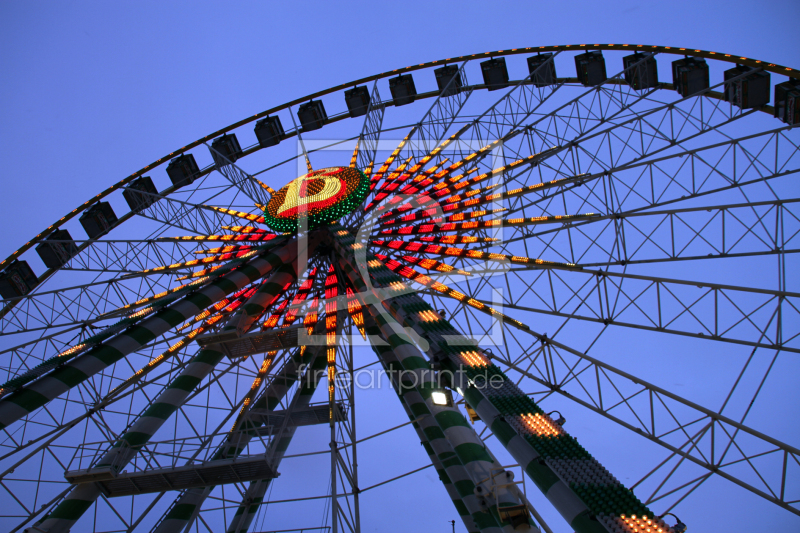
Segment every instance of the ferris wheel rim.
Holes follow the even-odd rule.
[[[0,262],[0,272],[28,250],[58,229],[64,224],[113,192],[122,189],[125,185],[186,152],[233,130],[276,112],[307,102],[319,97],[338,92],[366,83],[405,73],[441,66],[451,62],[482,59],[540,52],[585,51],[595,50],[624,51],[642,51],[675,55],[686,55],[735,64],[740,64],[787,76],[794,79],[800,79],[800,70],[780,65],[733,54],[726,54],[697,49],[653,45],[631,44],[598,44],[593,45],[581,44],[540,46],[536,47],[517,48],[446,58],[383,72],[324,89],[271,108],[240,120],[188,144],[158,159],[109,187],[71,211],[39,233]],[[116,225],[120,225],[135,215],[132,210],[121,217]],[[215,164],[201,170],[197,177],[202,177],[215,169]],[[178,188],[169,187],[158,194],[166,197]],[[59,269],[50,269],[41,276],[40,283]],[[241,154],[245,156],[264,148],[257,144],[254,151]],[[345,113],[340,118],[353,118]],[[0,314],[6,313],[4,308]]]
[[[223,133],[223,130],[220,130],[220,132],[217,132],[206,138],[203,138],[209,140],[222,133]],[[528,53],[529,51],[530,50],[535,51],[537,49],[529,49],[529,50],[525,50],[520,52],[514,52],[517,53]],[[141,176],[145,171],[153,170],[152,169],[156,167],[150,167],[149,168],[143,169]],[[398,71],[392,71],[391,73],[387,74],[386,78],[387,77],[391,75],[393,75]],[[160,161],[159,165],[163,164],[167,162],[165,159],[164,161],[158,160]],[[251,122],[257,118],[258,117],[252,117],[254,118],[248,120],[248,122]],[[310,99],[315,97],[315,95],[310,95],[312,96],[306,97],[306,98]],[[419,70],[419,68],[426,68],[421,66],[417,68],[414,70]],[[362,80],[359,80],[355,82],[352,82],[356,84],[360,82]],[[185,151],[189,149],[188,144],[187,147],[184,147]],[[430,67],[434,66],[438,66],[434,64],[430,64]],[[125,216],[130,216],[134,213],[127,213],[129,214]],[[209,171],[209,172],[214,169],[213,165]],[[132,179],[137,176],[135,175],[130,177]],[[482,57],[478,56],[480,57],[475,57],[475,59],[479,59]],[[290,105],[292,104],[287,104],[287,108]],[[716,57],[712,59],[720,59]],[[174,151],[173,154],[169,154],[171,155],[176,154]],[[231,128],[235,127],[237,126],[231,126]],[[670,52],[673,53],[679,53],[677,52]],[[482,56],[485,57],[490,57],[488,56]],[[631,50],[629,49],[624,49],[627,50]],[[466,57],[468,56],[464,56],[462,57]],[[469,57],[470,59],[473,57]],[[733,60],[729,61],[733,62]],[[383,129],[380,130],[383,131]],[[109,192],[111,192],[110,189]],[[89,202],[86,203],[89,204]],[[613,45],[608,45],[611,46]],[[591,47],[594,48],[596,47]],[[499,54],[494,54],[497,55]],[[331,91],[334,92],[336,91]]]

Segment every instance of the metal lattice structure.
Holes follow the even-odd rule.
[[[362,494],[423,470],[417,468],[366,486],[359,479],[359,443],[410,425],[467,531],[682,532],[668,512],[699,521],[692,499],[718,478],[735,487],[732,506],[770,509],[800,524],[800,460],[796,432],[764,417],[775,410],[792,416],[791,358],[800,350],[800,288],[792,267],[800,238],[797,174],[800,167],[800,70],[715,52],[642,45],[582,45],[514,49],[436,61],[364,78],[256,114],[171,153],[105,190],[40,233],[0,264],[2,359],[0,398],[0,525],[7,531],[260,531],[268,502],[323,504],[323,526],[303,530],[361,531]],[[349,165],[371,185],[360,208],[321,227],[281,235],[265,226],[264,207],[285,183],[315,168]],[[571,409],[610,429],[605,440],[646,446],[645,459],[608,468],[563,427]],[[382,369],[407,417],[366,438],[355,429],[380,414],[373,404],[358,402],[357,373],[367,367]],[[288,459],[330,457],[327,491],[284,498],[270,495]],[[669,372],[695,377],[695,389],[681,395]],[[722,511],[710,521],[720,530],[733,526]],[[371,353],[371,363],[359,368],[354,353]],[[712,370],[706,361],[722,355],[730,362]],[[550,504],[565,521],[545,523]],[[527,482],[543,494],[528,498]],[[132,209],[117,219],[111,207]],[[82,226],[90,238],[73,241]]]

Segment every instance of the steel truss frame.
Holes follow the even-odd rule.
[[[507,227],[473,233],[486,237],[502,235],[502,242],[474,245],[474,249],[575,263],[577,268],[500,266],[507,289],[499,302],[486,297],[493,281],[485,274],[498,273],[497,263],[460,259],[453,263],[473,274],[471,278],[442,277],[465,288],[474,301],[514,312],[602,324],[604,329],[631,328],[753,347],[742,374],[752,358],[798,352],[798,293],[788,289],[786,258],[797,251],[798,201],[775,192],[788,176],[800,170],[800,144],[790,127],[738,136],[735,128],[757,112],[738,109],[720,100],[721,83],[698,95],[663,103],[658,97],[668,84],[640,92],[630,88],[619,71],[597,87],[580,89],[578,95],[540,113],[576,81],[563,77],[552,86],[538,87],[527,78],[512,83],[504,95],[477,118],[470,117],[461,136],[483,145],[502,138],[498,153],[474,163],[482,171],[536,152],[547,155],[525,170],[503,174],[498,182],[507,189],[571,177],[570,183],[506,200],[504,217],[558,215],[594,209],[600,217],[550,226]],[[494,359],[510,376],[539,387],[535,397],[562,396],[664,447],[670,454],[639,482],[663,475],[647,502],[673,497],[678,504],[714,473],[798,515],[800,502],[787,492],[800,465],[800,450],[744,424],[749,409],[740,417],[709,408],[689,401],[554,338],[525,328],[538,342],[532,346],[519,341],[507,322],[487,325],[464,301],[456,304],[433,291],[421,290],[473,333],[484,336],[497,327],[517,344],[500,348]],[[163,240],[164,231],[176,229],[207,236],[241,220],[209,208],[209,204],[229,206],[267,201],[266,192],[249,173],[230,161],[204,171],[188,195],[171,187],[155,196],[157,201],[137,214],[155,223],[150,238],[143,240],[95,240],[78,243],[80,251],[59,270],[92,273],[93,278],[33,292],[7,305],[0,320],[0,334],[17,340],[4,351],[6,376],[14,377],[105,327],[103,314],[173,285],[174,273],[139,275],[135,272],[192,258],[197,242]],[[15,530],[38,519],[67,495],[54,481],[39,478],[32,503],[16,496],[12,487],[26,480],[13,472],[36,460],[43,470],[50,462],[66,469],[65,450],[57,442],[71,431],[95,432],[110,441],[118,440],[134,423],[131,406],[151,404],[154,390],[163,389],[192,362],[188,344],[175,351],[158,371],[130,382],[127,378],[185,335],[162,333],[121,361],[28,416],[21,431],[5,429],[0,484],[26,514]],[[337,400],[350,406],[348,421],[332,425],[332,528],[360,530],[353,379],[349,387],[336,387]],[[777,288],[758,288],[635,273],[633,266],[766,256],[777,258]],[[459,75],[464,89],[436,98],[397,157],[418,162],[459,123],[477,86],[467,84],[465,69],[474,59],[461,57]],[[195,410],[220,411],[223,425],[242,405],[242,399],[226,392],[225,380],[250,380],[258,375],[258,364],[233,360],[209,371],[208,380],[188,396],[175,415],[196,438],[208,433],[193,423]],[[376,79],[359,141],[358,167],[374,165],[388,101],[381,101]],[[210,497],[220,506],[196,510],[185,529],[195,520],[211,529],[203,515],[252,502],[252,490],[236,486],[236,493]],[[126,530],[139,526],[147,512],[134,519],[134,506],[100,499]],[[339,343],[336,362],[340,374],[352,374],[352,348]],[[676,472],[687,463],[701,468],[701,475],[679,482]],[[474,144],[455,142],[451,150],[459,160],[474,151]],[[224,176],[224,187],[212,183],[212,169]],[[713,205],[691,203],[706,196],[721,200]],[[155,510],[163,493],[146,505]],[[224,405],[211,406],[212,392]],[[768,378],[767,369],[752,400]],[[727,398],[738,389],[741,374]],[[360,212],[349,221],[361,222]]]

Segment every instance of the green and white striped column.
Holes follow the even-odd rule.
[[[467,402],[490,427],[495,435],[521,465],[554,506],[577,532],[585,532],[645,530],[652,525],[667,532],[667,527],[626,488],[542,410],[478,350],[469,346],[464,337],[458,342],[460,334],[445,320],[441,319],[426,302],[414,294],[407,294],[387,302],[395,317],[414,330],[431,344],[431,351],[446,355],[446,367],[454,373],[456,383],[464,392]],[[480,363],[476,365],[476,357],[481,357]]]
[[[437,385],[427,359],[419,351],[408,336],[401,332],[402,328],[390,315],[369,304],[370,313],[380,331],[380,335],[389,342],[391,349],[379,352],[384,364],[399,381],[402,399],[416,418],[422,417],[418,424],[428,440],[433,451],[440,460],[457,459],[459,463],[451,462],[452,468],[445,468],[449,478],[454,484],[476,527],[483,532],[539,531],[532,523],[515,528],[500,519],[497,507],[520,505],[520,501],[505,487],[497,489],[497,501],[495,501],[491,480],[492,474],[500,474],[494,469],[500,467],[486,450],[484,444],[457,408],[435,405],[430,396]]]
[[[432,389],[430,366],[425,358],[404,334],[401,326],[381,308],[368,305],[371,314],[379,326],[380,331],[370,330],[371,339],[378,333],[390,342],[391,350],[376,351],[388,359],[383,362],[393,370],[402,372],[409,379],[413,374],[420,387],[403,387],[403,400],[412,414],[425,413],[430,415],[419,423],[427,439],[431,431],[436,438],[430,440],[434,456],[445,457],[452,471],[447,471],[448,478],[454,480],[458,496],[472,517],[474,525],[465,520],[467,527],[482,530],[500,530],[498,525],[499,519],[493,499],[490,483],[478,484],[490,477],[493,467],[498,466],[458,409],[436,406],[429,400]],[[340,266],[355,288],[363,294],[368,289],[352,266],[352,254],[343,249],[340,258]],[[514,494],[504,488],[498,491],[499,506],[517,505],[521,503]],[[460,461],[461,471],[456,470],[452,460]],[[337,235],[347,239],[348,235],[340,231]],[[532,524],[528,524],[528,530],[537,530]],[[504,524],[506,529],[512,530],[510,524]]]
[[[152,341],[160,335],[177,326],[237,290],[259,279],[272,270],[294,260],[297,255],[297,241],[292,241],[282,247],[255,257],[235,270],[221,277],[210,284],[175,303],[162,309],[152,316],[119,334],[43,377],[17,391],[0,401],[0,429],[7,427],[42,406]]]
[[[403,398],[403,389],[389,366],[396,358],[390,346],[372,343],[372,347],[388,376],[410,420],[428,456],[467,530],[471,533],[476,533],[480,531],[472,515],[463,500],[459,489],[468,496],[474,495],[474,486],[452,448],[442,453],[440,457],[433,448],[422,426],[416,421],[417,417]],[[364,316],[365,331],[373,339],[383,338],[380,330],[371,316]],[[462,467],[454,482],[451,477],[458,466]],[[445,466],[451,471],[449,475]],[[466,478],[467,483],[463,483]]]
[[[637,531],[670,531],[668,526],[636,498],[632,491],[621,484],[594,458],[549,417],[476,347],[472,346],[449,322],[443,319],[421,298],[410,290],[398,296],[383,300],[383,304],[399,322],[412,329],[430,344],[429,355],[442,359],[447,369],[454,373],[456,385],[462,389],[469,404],[490,427],[496,436],[575,531],[579,533],[597,533],[606,532],[633,533]],[[358,276],[354,254],[359,247],[352,235],[336,227],[330,231],[331,240],[340,257],[349,259],[351,274]],[[376,288],[405,285],[406,281],[369,257],[360,266],[367,268]],[[361,286],[366,288],[367,284],[360,280]]]
[[[277,270],[274,275],[257,290],[253,295],[241,308],[240,317],[237,323],[232,323],[236,330],[241,335],[249,331],[253,325],[264,313],[265,309],[273,303],[279,294],[280,294],[297,278],[297,267],[292,263],[287,263]]]
[[[212,370],[224,356],[222,352],[210,349],[205,349],[200,351],[174,380],[155,398],[153,402],[138,418],[131,427],[104,456],[96,467],[110,466],[119,472],[130,460],[134,458],[141,446],[147,443],[156,432],[183,403],[191,393]],[[67,533],[86,510],[88,510],[101,494],[99,486],[93,483],[84,483],[76,486],[59,505],[44,518],[37,528],[51,533]]]

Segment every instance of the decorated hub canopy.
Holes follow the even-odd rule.
[[[314,229],[335,220],[355,210],[363,201],[369,191],[369,180],[365,174],[356,168],[346,167],[332,167],[312,171],[294,180],[276,192],[264,209],[265,224],[277,232],[293,232],[304,226],[308,229]]]

